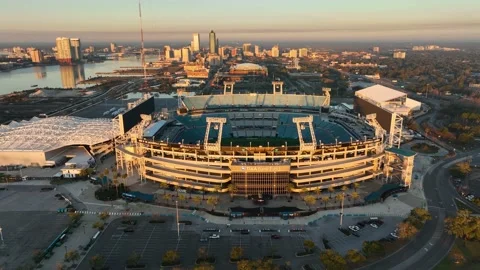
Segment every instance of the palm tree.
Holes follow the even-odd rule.
[[[193,198],[193,202],[197,205],[198,208],[198,206],[202,201],[202,199],[200,197],[196,196],[194,196]]]
[[[125,172],[124,174],[121,175],[121,177],[123,180],[125,186],[127,186],[126,180],[128,176]]]
[[[304,200],[307,205],[308,205],[309,209],[311,209],[311,205],[312,206],[316,203],[316,199],[315,197],[311,195],[308,195],[304,197]]]
[[[330,198],[328,197],[322,197],[321,199],[324,204],[324,207],[326,210],[327,206],[328,201],[329,203]]]
[[[170,194],[165,194],[164,193],[163,198],[167,203],[168,206],[169,204],[170,199],[171,201],[172,195]]]
[[[343,185],[341,189],[344,193],[348,188],[348,187],[349,186],[345,185],[344,186]]]
[[[328,191],[330,195],[330,200],[332,198],[332,194],[335,190],[333,186],[329,186],[328,189]]]
[[[361,185],[357,182],[355,182],[354,184],[353,182],[353,186],[355,193],[357,190],[357,188]]]
[[[181,193],[178,197],[178,201],[181,203],[185,201],[186,200],[186,196],[182,194]]]
[[[317,196],[316,200],[317,199],[318,201],[319,197],[319,196],[322,190],[321,191],[320,187],[318,187],[315,189],[315,193]]]
[[[187,187],[186,189],[188,194],[189,194],[189,199],[193,198],[191,196],[192,188],[191,187]]]
[[[234,196],[237,191],[237,187],[234,184],[230,184],[228,187],[228,192],[229,192],[231,197],[231,201],[233,201]]]
[[[341,203],[344,198],[344,193],[340,193],[336,195],[335,200],[336,202],[337,200]]]
[[[202,200],[205,200],[205,195],[206,189],[203,185],[201,188],[202,194]]]
[[[160,183],[160,189],[161,187],[164,191],[163,194],[167,193],[166,192],[166,190],[169,186],[167,183],[163,182]]]
[[[119,198],[119,194],[118,189],[119,183],[116,176],[115,175],[112,182],[116,189],[117,200]]]
[[[288,183],[286,188],[287,188],[288,195],[289,199],[288,199],[290,202],[291,192],[292,194],[294,187],[295,189],[295,185],[292,183]]]
[[[210,197],[207,200],[207,204],[211,206],[212,206],[212,212],[215,206],[218,202],[218,198],[216,197],[212,197],[214,196]]]
[[[176,192],[176,195],[178,198],[179,194],[179,186],[174,186],[174,188]]]
[[[355,205],[355,201],[360,198],[360,196],[357,192],[353,192],[351,195],[352,198]]]

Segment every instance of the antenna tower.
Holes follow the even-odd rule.
[[[144,44],[143,23],[142,18],[141,0],[139,0],[139,16],[140,24],[141,42],[141,60],[143,68],[144,82],[143,87],[141,88],[145,89],[148,87],[147,80],[146,66],[145,62],[144,45]]]

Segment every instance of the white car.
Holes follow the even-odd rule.
[[[395,238],[399,238],[399,236],[395,233],[390,233],[391,236]]]
[[[370,226],[374,228],[378,228],[378,225],[374,223],[371,223]]]
[[[349,229],[355,232],[359,231],[361,229],[357,226],[348,226]]]
[[[221,236],[217,234],[213,234],[208,237],[211,239],[219,239],[220,237]]]

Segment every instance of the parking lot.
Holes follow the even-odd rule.
[[[385,223],[377,229],[367,225],[358,232],[359,237],[352,235],[347,236],[338,230],[338,218],[327,218],[319,220],[310,226],[298,227],[271,225],[234,225],[233,226],[209,224],[193,216],[181,218],[192,220],[192,225],[180,224],[180,240],[177,236],[177,227],[173,217],[167,217],[166,223],[160,224],[149,223],[149,218],[145,217],[136,218],[138,222],[134,227],[134,232],[125,232],[126,225],[122,224],[120,219],[113,221],[100,237],[78,269],[89,269],[89,258],[98,254],[102,255],[110,269],[120,269],[124,267],[126,260],[134,251],[142,256],[141,262],[146,264],[149,269],[160,269],[163,254],[168,250],[177,250],[180,255],[183,269],[189,269],[193,267],[199,248],[204,247],[208,253],[216,258],[216,269],[230,269],[234,267],[229,261],[229,257],[232,247],[241,246],[244,251],[244,256],[250,259],[256,259],[271,255],[279,255],[283,258],[275,261],[278,265],[288,261],[292,262],[293,269],[299,269],[306,260],[318,260],[318,255],[302,258],[296,258],[294,253],[303,251],[303,242],[307,239],[314,241],[320,249],[324,249],[322,238],[326,238],[334,249],[344,254],[351,248],[360,249],[364,240],[378,240],[387,236],[395,229],[396,224],[402,220],[401,218],[390,217],[383,219]],[[344,217],[344,224],[346,228],[368,218],[362,217]],[[220,239],[210,239],[211,234],[220,234]],[[241,234],[241,229],[250,230],[249,234]],[[220,230],[220,232],[204,231],[212,228]],[[272,234],[280,235],[280,239],[273,239]],[[267,232],[259,232],[264,229],[272,230]],[[296,229],[300,231],[291,232]],[[205,237],[205,241],[200,240]]]
[[[68,216],[64,214],[57,214],[56,210],[61,207],[66,207],[66,202],[55,197],[55,191],[41,191],[41,187],[36,186],[20,187],[9,186],[7,190],[0,190],[0,227],[2,227],[3,236],[5,244],[5,248],[0,250],[0,269],[15,269],[21,265],[32,262],[32,256],[34,251],[38,249],[43,251],[57,237],[59,233],[65,229],[68,223]]]

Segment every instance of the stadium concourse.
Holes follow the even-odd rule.
[[[265,94],[234,94],[234,82],[225,82],[224,95],[190,96],[179,96],[177,114],[172,114],[168,122],[163,123],[154,136],[143,139],[144,135],[139,129],[134,133],[127,134],[116,146],[117,169],[126,171],[132,175],[136,170],[144,180],[160,182],[179,187],[214,192],[230,192],[244,196],[266,194],[275,196],[340,186],[380,178],[406,186],[410,185],[413,160],[413,154],[392,150],[392,139],[387,139],[389,131],[382,128],[373,114],[364,117],[330,109],[330,89],[324,88],[324,96],[283,94],[283,82],[274,80],[272,92]],[[152,126],[149,121],[141,126]]]

